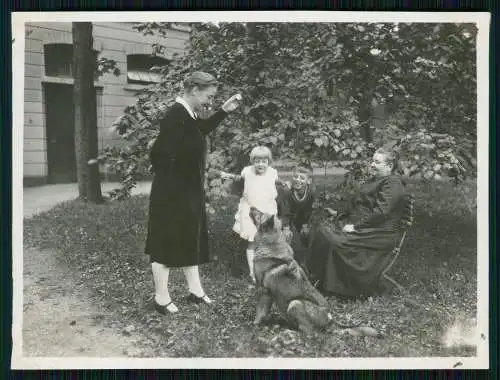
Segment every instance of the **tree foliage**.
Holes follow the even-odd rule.
[[[114,192],[115,197],[127,196],[140,174],[148,171],[148,154],[158,130],[157,121],[180,89],[183,76],[191,70],[203,70],[215,74],[222,84],[217,103],[237,91],[245,95],[241,111],[229,118],[211,136],[211,158],[208,165],[235,171],[242,167],[242,159],[255,144],[269,145],[277,157],[315,165],[331,163],[345,167],[356,179],[366,175],[366,164],[376,148],[388,144],[400,153],[403,174],[428,179],[452,178],[459,180],[476,175],[476,127],[476,28],[474,24],[436,23],[269,23],[191,23],[190,42],[185,54],[174,57],[170,64],[159,69],[163,74],[163,82],[140,91],[136,104],[126,108],[115,124],[116,131],[126,142],[122,147],[105,148],[101,159],[122,176],[122,188]],[[145,23],[136,25],[139,32],[147,34],[166,34],[169,23]],[[387,111],[386,122],[381,125],[374,122],[373,109],[381,104]],[[165,48],[157,44],[154,48],[156,54],[162,54]],[[216,189],[220,184],[214,176],[210,176]]]

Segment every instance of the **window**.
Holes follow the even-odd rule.
[[[168,64],[168,60],[160,57],[142,54],[127,55],[127,82],[130,84],[144,84],[144,85],[161,82],[162,74],[159,72],[150,71],[154,67],[160,67]]]
[[[73,44],[65,44],[57,43],[55,44],[47,44],[44,46],[45,68],[45,75],[55,77],[72,78],[73,76],[72,68],[73,50]],[[96,63],[99,52],[94,49],[94,52]]]
[[[45,73],[47,76],[62,77],[72,77],[72,58],[73,50],[72,45],[68,44],[52,44],[44,46],[45,66]]]

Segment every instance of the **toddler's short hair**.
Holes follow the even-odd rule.
[[[270,162],[272,159],[272,155],[271,151],[268,147],[264,146],[257,146],[252,149],[250,153],[250,161],[252,161],[257,158],[267,158]]]

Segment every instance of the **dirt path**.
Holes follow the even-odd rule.
[[[138,344],[139,338],[133,332],[121,333],[120,329],[105,327],[103,322],[108,316],[105,311],[99,309],[98,305],[92,303],[89,293],[81,285],[77,285],[78,281],[68,268],[64,268],[56,262],[55,256],[56,252],[47,250],[41,251],[32,248],[24,247],[24,256],[23,345],[23,356],[36,357],[74,357],[78,356],[91,357],[143,356],[144,352],[140,349]]]

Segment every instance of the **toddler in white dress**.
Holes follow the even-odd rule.
[[[246,253],[250,276],[253,282],[255,282],[253,267],[254,251],[254,238],[257,231],[255,226],[250,216],[250,208],[254,207],[264,213],[277,216],[278,210],[276,199],[278,195],[276,184],[285,184],[279,180],[277,170],[270,166],[272,155],[270,149],[264,146],[259,146],[252,149],[250,156],[251,165],[245,167],[239,176],[227,173],[222,173],[222,178],[230,178],[237,181],[243,181],[243,193],[238,206],[233,229],[240,237],[248,242]]]

